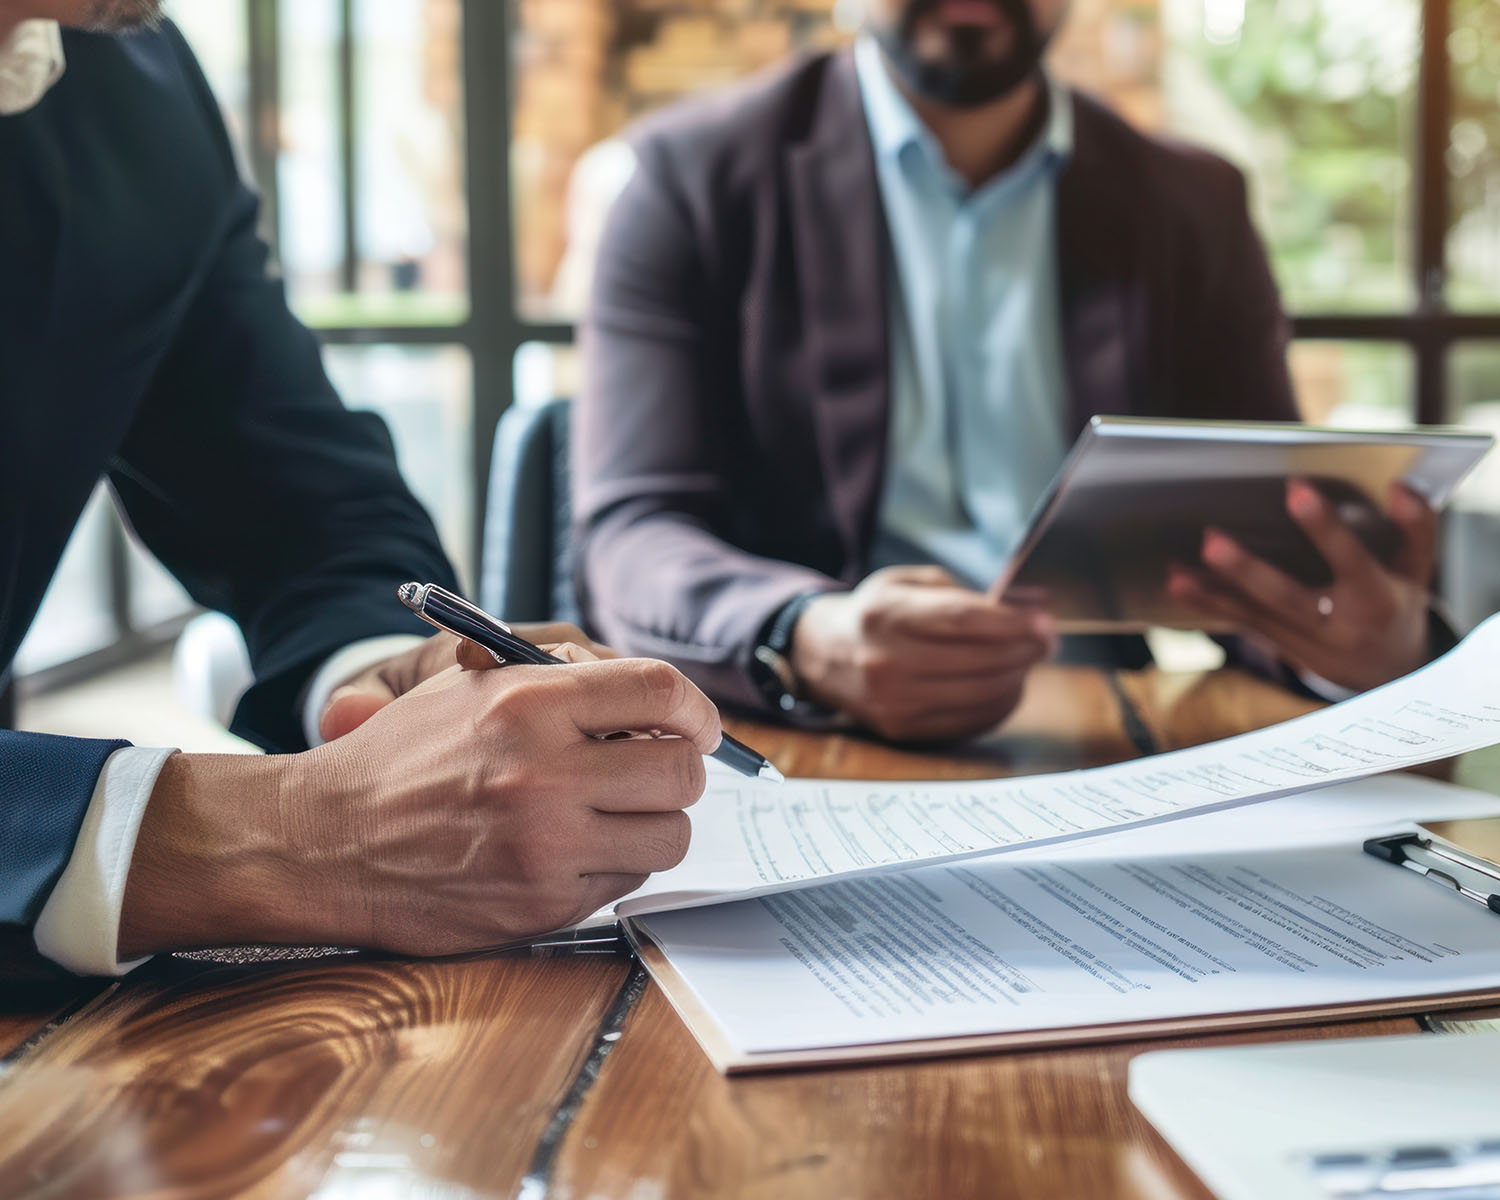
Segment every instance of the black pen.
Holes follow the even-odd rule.
[[[414,614],[436,627],[473,642],[489,653],[500,666],[525,664],[536,665],[564,664],[564,660],[547,653],[515,633],[508,625],[439,585],[410,582],[398,587],[398,597]],[[762,755],[725,733],[720,744],[710,757],[746,776],[784,782],[783,774]]]

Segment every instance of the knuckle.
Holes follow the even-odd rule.
[[[691,743],[683,741],[674,746],[676,752],[676,795],[689,803],[696,801],[704,792],[707,782],[707,772],[702,756]]]
[[[691,841],[691,823],[684,813],[668,814],[669,818],[664,824],[663,832],[654,839],[654,844],[650,847],[649,856],[653,871],[667,870],[678,865],[685,859]]]
[[[541,678],[535,674],[523,674],[519,667],[508,671],[496,673],[497,681],[501,686],[497,687],[490,705],[490,713],[494,718],[507,724],[518,724],[526,722],[532,714],[537,711],[546,688]]]
[[[901,671],[900,663],[892,655],[877,651],[869,654],[864,671],[864,675],[868,685],[875,689],[886,690],[893,688],[898,684]]]
[[[642,687],[651,698],[657,699],[670,711],[675,711],[685,699],[687,694],[687,680],[676,668],[661,660],[639,660],[638,675]]]
[[[889,617],[885,609],[878,605],[865,605],[857,613],[856,627],[860,636],[865,639],[875,639],[881,637],[888,627]]]

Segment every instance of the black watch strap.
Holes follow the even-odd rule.
[[[789,712],[794,709],[801,698],[799,684],[790,660],[797,622],[808,605],[823,593],[811,592],[794,597],[771,617],[754,651],[757,682],[772,707]]]

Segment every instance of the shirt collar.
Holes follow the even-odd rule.
[[[61,77],[66,66],[60,28],[56,21],[39,19],[22,20],[0,45],[0,116],[16,115],[33,108]]]
[[[898,162],[911,146],[919,148],[937,164],[944,164],[940,147],[891,76],[877,42],[867,33],[857,39],[855,48],[856,68],[862,101],[876,154]],[[1050,73],[1043,71],[1048,100],[1048,116],[1045,126],[1032,146],[1020,158],[1027,159],[1040,149],[1052,162],[1064,162],[1071,155],[1074,143],[1073,111],[1070,94]]]

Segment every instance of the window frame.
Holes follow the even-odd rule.
[[[515,355],[527,342],[563,347],[577,340],[573,322],[528,320],[518,297],[511,175],[514,62],[519,0],[461,0],[465,187],[468,228],[468,315],[461,322],[418,326],[349,324],[316,327],[318,338],[330,345],[460,346],[471,356],[473,386],[473,479],[472,562],[480,563],[492,443],[500,418],[515,400]],[[1290,314],[1294,339],[1399,344],[1412,350],[1415,422],[1438,425],[1448,421],[1449,352],[1460,342],[1500,338],[1500,312],[1455,312],[1446,303],[1450,189],[1445,162],[1452,112],[1452,72],[1448,49],[1453,0],[1423,0],[1415,160],[1413,306],[1402,312],[1352,314],[1309,311]],[[278,241],[277,131],[280,60],[278,0],[247,0],[249,167],[262,195],[262,229],[275,252]],[[28,692],[66,684],[146,655],[177,635],[186,616],[145,628],[134,625],[125,530],[115,521],[108,552],[109,605],[120,636],[116,644],[27,677]],[[358,275],[358,58],[354,33],[356,0],[339,0],[337,74],[340,183],[345,227],[341,276],[351,289]]]

